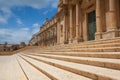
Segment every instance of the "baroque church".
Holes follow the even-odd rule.
[[[50,20],[46,19],[46,22],[40,27],[40,31],[38,33],[34,34],[32,38],[29,42],[30,45],[49,46],[65,44],[77,43],[81,42],[94,40],[109,39],[113,38],[120,37],[120,0],[59,0],[58,7],[58,11],[54,17]]]

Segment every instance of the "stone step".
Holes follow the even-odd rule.
[[[58,68],[48,64],[35,60],[24,56],[21,57],[30,64],[34,66],[36,68],[40,70],[42,70],[42,72],[47,74],[47,75],[51,76],[51,79],[54,80],[93,80],[91,79],[77,74],[71,73],[73,72],[66,71],[62,69]]]
[[[91,57],[93,58],[89,57],[81,57],[67,56],[58,55],[44,54],[31,54],[28,56],[39,56],[48,58],[60,60],[72,62],[83,64],[91,65],[96,66],[108,68],[120,70],[120,59],[115,59],[101,58],[95,58]]]
[[[81,64],[70,62],[63,61],[59,60],[51,59],[38,56],[34,56],[30,57],[32,59],[28,59],[29,61],[33,59],[38,61],[46,63],[50,65],[52,65],[56,67],[58,67],[65,70],[70,71],[74,73],[76,73],[87,77],[91,78],[95,80],[120,80],[120,75],[119,77],[120,71],[118,70],[109,69],[105,68],[99,67],[89,65]],[[40,66],[39,64],[38,66]],[[76,80],[75,78],[74,80]]]
[[[107,47],[103,48],[74,48],[70,49],[72,48],[66,49],[65,50],[63,46],[63,49],[49,50],[41,50],[41,52],[47,51],[52,52],[120,52],[120,47],[109,47],[105,48]]]
[[[42,54],[57,55],[70,56],[84,57],[88,57],[101,58],[109,58],[116,59],[120,59],[120,52],[45,52],[39,53],[41,52],[35,53],[30,53],[32,52],[28,53],[25,54],[35,54],[37,55]],[[21,54],[23,54],[22,52]]]
[[[46,50],[47,49],[43,50],[37,50],[33,51],[33,50],[30,52],[45,52],[43,51],[48,52],[120,52],[120,47],[106,47],[102,48],[104,47],[98,48],[73,48],[75,47],[66,49],[64,47],[60,49],[56,49]]]
[[[113,43],[120,42],[120,37],[113,39],[100,40],[87,41],[83,42],[79,42],[78,46],[80,44],[88,44],[86,45],[95,44],[100,44],[109,43]],[[71,45],[73,45],[72,43]]]
[[[0,56],[0,80],[28,80],[21,68],[17,61],[15,56],[13,55],[9,56]]]
[[[80,47],[78,48],[82,47],[85,48],[85,47],[89,48],[88,47],[92,48],[90,47],[103,47],[101,46],[106,47],[113,47],[118,46],[119,48],[120,44],[119,41],[120,43],[120,38],[119,37],[114,39],[101,40],[95,41],[91,41],[81,42],[77,44],[73,44],[59,45],[47,47],[41,48],[43,47],[34,47],[34,45],[32,49],[32,46],[30,46],[31,48],[27,50],[33,51],[31,50],[35,49],[33,50],[53,50],[62,48],[66,48],[69,47],[67,48],[72,47]]]
[[[107,44],[99,44],[87,45],[80,45],[68,46],[64,47],[65,49],[70,48],[99,48],[103,47],[101,48],[106,47],[120,47],[120,43],[111,43]],[[62,49],[62,47],[57,48],[55,49],[60,49],[58,48]]]
[[[108,43],[110,44],[103,43],[105,44],[101,44],[95,45],[97,44],[87,45],[71,45],[70,47],[70,45],[57,47],[52,48],[54,47],[48,49],[46,48],[47,49],[34,48],[27,51],[35,52],[39,52],[42,51],[40,52],[47,51],[57,51],[55,50],[64,52],[67,51],[71,51],[71,50],[75,52],[78,51],[83,52],[81,51],[86,52],[120,52],[120,43]],[[103,48],[104,46],[104,50]]]
[[[38,70],[25,61],[21,58],[17,56],[17,58],[20,64],[23,69],[23,70],[25,73],[28,79],[29,80],[52,80]]]
[[[78,46],[91,45],[95,45],[104,44],[102,45],[106,44],[110,44],[119,43],[120,42],[120,38],[116,39],[104,40],[92,41],[81,42],[77,44],[69,44],[63,46],[67,47],[68,46]],[[62,45],[58,46],[57,47],[62,47],[63,45],[61,46]],[[49,47],[51,50],[52,47]],[[55,47],[53,47],[53,48],[57,48]]]

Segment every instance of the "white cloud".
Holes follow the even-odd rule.
[[[33,26],[34,27],[39,27],[39,24],[38,23],[34,23]]]
[[[34,23],[32,27],[34,28],[32,32],[32,34],[33,34],[37,33],[40,29],[40,25],[38,23]]]
[[[5,17],[0,17],[0,23],[3,24],[7,23],[7,19],[3,18]]]
[[[0,24],[4,24],[7,23],[8,20],[12,14],[11,10],[9,8],[5,7],[0,7],[0,14],[1,12],[0,17]]]
[[[21,28],[21,30],[27,31],[31,30],[30,29],[26,27],[27,28]]]
[[[25,29],[21,28],[19,29],[15,30],[17,29],[0,29],[0,43],[4,43],[5,41],[9,43],[13,43],[11,44],[15,43],[13,44],[18,43],[19,43],[23,41],[25,41],[27,43],[29,39],[30,41],[31,35],[30,30],[29,30],[26,28],[27,29],[23,28]]]
[[[55,0],[52,5],[53,8],[57,8],[58,4],[57,0],[56,2]]]
[[[12,6],[13,7],[16,6],[20,7],[24,7],[26,6],[31,7],[37,9],[46,8],[44,7],[51,6],[52,8],[56,8],[57,6],[56,7],[58,0],[0,0],[0,24],[5,24],[7,23],[9,18],[13,15],[15,14],[11,11]],[[6,41],[9,43],[18,43],[22,41],[28,42],[30,39],[32,35],[33,34],[39,31],[40,27],[40,24],[36,23],[32,25],[33,29],[32,32],[29,28],[25,27],[27,28],[12,29],[0,29],[0,43],[4,43]],[[23,23],[19,18],[16,22],[19,24],[23,24]]]
[[[0,24],[3,23],[7,23],[8,19],[11,17],[12,13],[11,8],[15,6],[22,7],[26,6],[31,7],[37,9],[46,8],[44,7],[51,6],[53,8],[57,8],[57,6],[58,0],[9,0],[11,1],[7,0],[1,0],[0,3],[0,12],[1,12],[5,15],[0,15],[1,16],[0,19]]]
[[[7,7],[20,6],[27,6],[39,9],[47,6],[50,5],[52,6],[53,4],[58,2],[58,0],[10,0],[12,1],[6,0],[2,0],[1,2],[0,0],[0,4],[3,8],[3,6]]]
[[[16,23],[17,21],[17,25],[18,23],[20,25],[24,23],[19,19],[17,19]]]
[[[30,28],[27,27],[15,29],[0,29],[0,43],[8,42],[9,43],[14,44],[12,43],[16,44],[24,41],[24,42],[28,43],[28,42],[32,36],[34,34],[38,32],[40,28],[40,24],[36,23],[35,22],[32,26],[33,28],[31,31]]]
[[[43,13],[45,16],[49,11],[50,10],[47,10],[44,12]]]

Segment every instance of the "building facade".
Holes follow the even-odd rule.
[[[20,45],[15,44],[17,45],[13,44],[9,44],[5,45],[6,44],[0,44],[0,52],[7,52],[14,51],[20,49],[19,46]]]
[[[57,43],[57,24],[56,17],[53,18],[49,21],[47,18],[45,24],[42,26],[41,27],[39,35],[38,33],[39,37],[38,35],[39,42],[38,40],[38,45],[43,46],[47,46],[56,45]]]
[[[29,45],[34,46],[36,46],[34,45],[38,46],[38,40],[39,42],[38,38],[38,34],[39,32],[35,34],[34,34],[29,42]]]
[[[56,36],[57,40],[55,40],[58,45],[61,44],[67,44],[76,43],[84,41],[96,40],[105,39],[109,39],[113,38],[120,37],[120,0],[59,0],[58,7],[58,12],[55,16],[56,22],[55,21],[56,31]],[[39,45],[49,45],[50,38],[46,36],[49,35],[51,34],[49,33],[53,33],[53,30],[52,30],[49,32],[48,28],[45,27],[46,25],[51,23],[52,22],[48,22],[40,29],[41,37],[40,35]],[[48,25],[49,29],[51,29],[51,25]],[[53,41],[54,43],[54,40]]]
[[[38,33],[34,34],[30,41],[29,40],[29,45],[42,46],[53,46],[57,44],[57,24],[56,17],[55,17],[50,20],[46,19],[46,20],[45,24],[40,27],[40,31]]]
[[[17,50],[25,47],[26,46],[25,42],[21,42],[20,44],[0,44],[0,52],[9,52]]]

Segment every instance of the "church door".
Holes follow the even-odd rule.
[[[88,13],[88,32],[89,40],[95,40],[95,36],[96,28],[96,15],[95,11]]]

